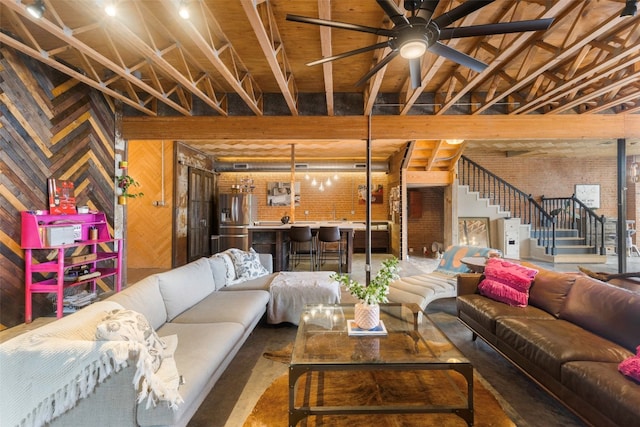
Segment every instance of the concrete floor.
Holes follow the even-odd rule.
[[[503,399],[505,409],[518,426],[577,427],[584,425],[581,421],[515,368],[481,340],[471,341],[471,332],[456,320],[455,297],[435,301],[426,308],[432,319],[473,364],[476,370]],[[274,325],[261,324],[254,331],[191,421],[189,427],[240,427],[262,393],[276,378],[287,372],[287,365],[262,358],[263,352],[282,348],[294,339],[297,328],[290,324]],[[437,260],[417,257],[401,263],[401,275],[411,275],[431,271],[437,266]],[[583,266],[593,271],[617,273],[617,258],[611,256],[606,264],[589,264]],[[365,259],[363,254],[355,254],[352,276],[354,280],[365,281],[364,269]],[[560,271],[578,271],[576,264],[549,264],[535,262],[543,268]],[[389,255],[373,254],[371,262],[371,271],[376,272],[380,262]],[[640,257],[630,258],[628,271],[640,271]],[[343,302],[349,302],[350,296],[343,293]],[[326,264],[325,269],[332,268]],[[305,266],[299,266],[303,271]]]

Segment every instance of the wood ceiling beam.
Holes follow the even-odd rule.
[[[150,116],[156,116],[156,112],[141,105],[137,102],[111,89],[102,86],[97,82],[89,78],[77,71],[60,63],[57,61],[48,57],[43,57],[41,53],[32,48],[21,43],[0,31],[0,42],[5,44],[55,69],[112,97],[119,100],[135,109],[144,113]]]
[[[276,81],[292,115],[298,115],[297,96],[297,89],[294,76],[287,58],[271,8],[269,2],[263,2],[259,4],[255,4],[252,0],[241,0],[241,3],[270,67]],[[271,31],[265,30],[265,21],[266,25]]]
[[[326,105],[327,107],[327,114],[332,117],[335,113],[334,96],[333,63],[330,61],[322,64],[324,81]],[[325,26],[319,26],[320,35],[321,53],[323,57],[329,57],[333,55],[332,44],[332,32],[330,28]],[[318,0],[319,19],[331,20],[331,0]]]
[[[564,115],[545,115],[509,116],[503,115],[461,116],[457,115],[435,116],[371,116],[373,139],[400,141],[434,139],[495,140],[563,140],[640,138],[640,121],[633,114],[618,114]],[[267,141],[271,140],[288,141],[313,140],[366,140],[368,133],[368,118],[363,116],[298,116],[294,117],[276,116],[236,116],[230,117],[123,117],[123,138],[130,139],[224,140]]]
[[[206,26],[205,30],[209,37],[205,37],[190,20],[185,20],[182,27],[187,35],[206,57],[209,62],[222,76],[225,80],[254,113],[259,116],[263,115],[262,102],[262,93],[257,83],[249,73],[237,54],[222,32],[218,23],[210,10],[204,2],[199,2],[201,15]],[[232,62],[233,71],[221,60],[223,52],[227,52]],[[160,0],[168,10],[172,10],[176,7],[171,0]],[[213,32],[220,38],[221,46],[216,47],[212,39]],[[211,26],[217,26],[213,31]]]
[[[596,27],[588,34],[581,35],[573,44],[564,48],[548,61],[540,66],[518,82],[488,101],[473,114],[480,114],[488,109],[506,97],[530,84],[541,74],[555,67],[579,53],[581,49],[591,41],[605,34],[618,25],[620,22],[619,11],[600,25]],[[567,6],[566,1],[561,3],[559,1],[554,7],[562,5],[562,11],[566,8],[578,6],[580,2],[574,2],[569,0]]]
[[[479,85],[488,75],[502,67],[512,58],[525,47],[535,39],[542,37],[538,32],[521,33],[516,37],[512,41],[504,50],[488,64],[487,69],[481,73],[477,74],[459,91],[441,107],[436,114],[443,114],[452,107],[464,96]],[[562,13],[568,8],[575,7],[578,2],[571,0],[558,0],[537,19],[553,18]],[[494,100],[487,102],[472,114],[479,114],[487,108],[487,105],[493,105],[498,99],[502,99],[507,95],[499,94]],[[522,80],[528,82],[534,79],[541,71],[538,70]],[[513,87],[511,87],[509,93],[514,92]],[[556,61],[549,61],[550,63]]]

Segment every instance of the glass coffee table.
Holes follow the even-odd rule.
[[[301,315],[289,369],[289,426],[296,426],[300,420],[308,416],[361,414],[452,413],[462,418],[469,426],[473,425],[473,366],[423,312],[417,304],[392,304],[381,304],[381,322],[386,330],[376,333],[363,333],[357,335],[358,331],[349,332],[348,322],[354,318],[354,304],[318,305],[306,305]],[[340,371],[442,371],[441,375],[451,376],[451,370],[460,373],[467,385],[459,387],[455,381],[443,381],[455,389],[453,402],[424,404],[396,402],[388,404],[348,404],[356,402],[349,399],[343,399],[347,404],[320,404],[331,400],[323,398],[310,403],[299,396],[299,380],[306,375],[319,375],[319,385],[324,381],[321,376]],[[308,393],[308,388],[300,394]]]

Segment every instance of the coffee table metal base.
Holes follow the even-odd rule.
[[[296,365],[291,365],[289,369],[289,426],[294,427],[303,419],[309,416],[321,415],[390,414],[428,413],[453,413],[467,422],[468,426],[472,426],[474,421],[473,400],[473,365],[467,365],[440,363],[426,364],[422,363],[410,364],[405,363],[399,364],[388,363],[382,364],[371,364],[347,365],[342,364]],[[467,406],[393,405],[359,406],[336,406],[296,407],[297,383],[301,376],[314,372],[333,371],[345,371],[347,370],[356,371],[377,370],[397,370],[408,371],[431,370],[452,370],[461,374],[467,382]]]

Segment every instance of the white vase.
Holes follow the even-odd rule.
[[[369,330],[379,326],[380,322],[380,308],[378,304],[367,304],[360,302],[355,304],[355,308],[354,315],[355,324],[360,328],[364,330]]]

